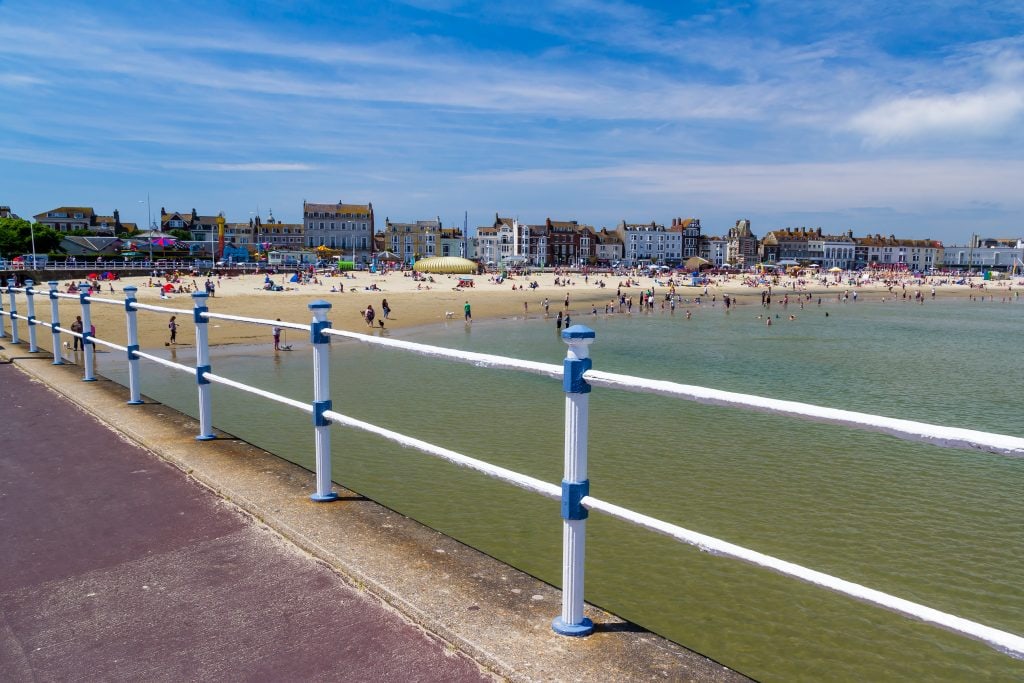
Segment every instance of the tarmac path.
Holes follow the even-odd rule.
[[[0,364],[0,680],[9,682],[67,680],[144,680],[151,681],[240,680],[477,681],[495,680],[476,663],[348,583],[327,567],[145,449],[135,446],[61,396],[9,364]]]

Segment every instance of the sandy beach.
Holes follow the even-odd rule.
[[[356,272],[343,276],[318,277],[316,283],[289,283],[290,275],[278,274],[271,277],[284,291],[266,291],[264,274],[211,277],[217,288],[208,303],[211,312],[308,324],[312,318],[306,304],[322,298],[334,305],[328,316],[335,328],[358,332],[371,332],[362,315],[368,304],[374,307],[378,322],[383,317],[382,302],[386,298],[392,311],[384,323],[386,332],[463,320],[464,303],[470,302],[473,320],[504,318],[544,318],[544,298],[549,300],[551,317],[564,308],[567,295],[571,315],[579,322],[596,307],[600,313],[620,294],[633,299],[633,311],[637,310],[641,294],[653,287],[657,306],[671,290],[666,277],[567,274],[540,273],[509,278],[498,284],[492,275],[473,276],[474,287],[458,289],[456,276],[433,275],[433,282],[415,281],[409,274]],[[1024,282],[1018,279],[983,282],[978,277],[970,284],[953,284],[945,278],[929,278],[921,285],[916,279],[894,284],[881,281],[833,284],[811,279],[781,277],[771,285],[772,304],[806,294],[836,303],[845,295],[864,301],[921,296],[927,301],[954,296],[1016,297]],[[726,294],[739,308],[750,307],[752,316],[760,312],[761,298],[767,286],[750,286],[748,276],[713,277],[706,288],[678,284],[691,281],[677,278],[674,290],[683,308],[697,297],[721,303]],[[137,286],[139,302],[184,310],[178,321],[178,345],[190,345],[194,338],[190,312],[194,302],[188,291],[161,298],[158,279],[135,277],[103,283],[102,298],[122,298],[124,286]],[[272,342],[268,327],[213,319],[210,325],[210,344]],[[123,307],[93,303],[91,310],[98,337],[125,344],[126,326]],[[144,348],[164,346],[168,338],[169,313],[144,311],[139,314],[140,345]],[[180,275],[174,286],[204,288],[205,276]],[[79,306],[65,299],[61,305],[62,323],[69,325]],[[45,301],[37,299],[37,317],[47,318]],[[71,280],[60,281],[60,291],[66,291]],[[382,333],[375,325],[373,334]]]

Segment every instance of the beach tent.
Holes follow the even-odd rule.
[[[375,256],[376,259],[380,261],[401,262],[402,258],[397,254],[391,251],[383,250],[385,251],[378,252]]]
[[[174,289],[173,285],[170,283],[166,283],[162,288],[164,292],[172,292]]]
[[[838,272],[842,272],[843,269],[842,269],[838,267],[833,267],[827,270],[830,272],[836,273]]]
[[[701,257],[695,256],[686,260],[684,264],[685,269],[689,271],[695,271],[704,268],[712,267],[713,265],[710,261]]]
[[[471,260],[459,257],[433,257],[422,259],[416,262],[414,268],[417,272],[443,274],[472,274],[477,272],[478,268],[477,263]]]
[[[299,280],[299,278],[298,274],[293,274],[290,279],[290,282],[296,282],[296,284]]]

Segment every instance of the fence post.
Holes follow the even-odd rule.
[[[127,404],[132,405],[139,405],[143,403],[140,393],[140,379],[139,375],[140,365],[139,357],[135,354],[139,349],[137,312],[132,306],[136,301],[137,287],[129,286],[124,289],[125,293],[125,307],[127,323],[127,353],[129,372],[129,389],[130,395]]]
[[[82,337],[85,371],[85,375],[82,381],[96,381],[94,374],[94,356],[95,350],[92,341],[92,329],[90,309],[90,302],[87,300],[91,292],[90,286],[85,286],[79,296],[82,308],[82,318],[83,322]]]
[[[3,305],[2,288],[2,282],[0,282],[0,339],[6,338],[6,325],[5,321],[6,313]]]
[[[62,352],[62,347],[60,334],[59,311],[59,298],[57,295],[58,281],[49,281],[49,296],[51,307],[51,324],[53,355],[53,365],[60,365],[64,364]]]
[[[340,497],[332,489],[330,428],[330,421],[324,417],[324,412],[332,409],[332,402],[330,398],[330,370],[329,363],[330,337],[322,332],[332,324],[325,318],[333,304],[323,300],[318,300],[307,304],[313,316],[310,339],[314,349],[313,366],[314,377],[313,424],[315,428],[315,456],[316,492],[309,497],[316,502],[327,502],[336,500]]]
[[[589,346],[597,336],[594,331],[582,325],[575,325],[561,332],[563,340],[568,345],[567,356],[564,362],[563,386],[566,396],[564,451],[564,477],[562,483],[563,549],[562,592],[562,613],[552,621],[552,629],[561,635],[584,636],[593,632],[593,622],[583,615],[584,601],[584,571],[586,519],[589,513],[581,504],[581,500],[589,494],[589,481],[587,471],[587,453],[589,398],[590,387],[583,378],[583,374],[593,366],[589,354]]]
[[[17,312],[14,288],[17,279],[11,278],[8,279],[9,311],[9,315],[11,322],[11,341],[15,344],[20,343],[19,337],[18,324],[16,316]]]
[[[192,296],[194,301],[194,315],[196,346],[196,374],[198,387],[199,403],[200,433],[195,439],[202,441],[214,439],[211,421],[211,389],[210,382],[204,374],[211,371],[208,340],[208,320],[201,315],[208,311],[207,302],[208,294],[204,292],[193,292]]]
[[[25,282],[25,291],[27,302],[27,320],[29,340],[29,353],[38,353],[39,350],[37,344],[36,330],[35,307],[34,300],[35,290],[33,289],[34,281],[28,278]]]

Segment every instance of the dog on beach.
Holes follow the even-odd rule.
[[[446,311],[445,314],[445,318],[449,320],[454,318],[454,311]]]
[[[64,350],[69,350],[71,349],[71,345],[68,341],[64,341],[62,344]]]

